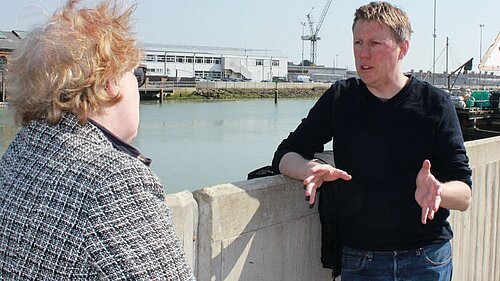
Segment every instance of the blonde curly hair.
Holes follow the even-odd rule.
[[[118,78],[138,65],[143,54],[132,37],[130,18],[137,4],[131,6],[122,12],[114,1],[104,0],[94,8],[77,8],[78,0],[69,0],[62,9],[55,12],[45,26],[33,30],[20,44],[13,54],[8,66],[8,71],[13,88],[9,99],[14,110],[16,121],[24,125],[35,119],[45,119],[52,124],[58,123],[63,112],[73,112],[81,124],[86,123],[90,114],[97,113],[106,105],[111,105],[121,100],[121,95],[111,98],[106,93],[106,84],[109,79]]]

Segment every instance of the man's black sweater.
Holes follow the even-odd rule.
[[[331,187],[337,188],[338,194],[337,206],[327,206],[336,209],[338,218],[337,225],[343,244],[359,250],[386,251],[413,249],[427,245],[446,241],[452,238],[452,232],[448,222],[449,210],[440,208],[433,219],[425,225],[421,223],[421,208],[415,200],[416,177],[425,159],[429,159],[432,165],[431,172],[441,182],[460,180],[471,186],[471,171],[469,167],[459,122],[449,94],[411,76],[411,80],[395,97],[384,101],[371,94],[364,83],[360,79],[352,78],[335,83],[317,102],[294,132],[279,145],[273,160],[273,169],[279,172],[279,163],[284,154],[294,151],[308,159],[312,159],[315,152],[322,152],[324,145],[333,139],[333,149],[336,167],[349,173],[353,178],[349,181],[337,180]]]

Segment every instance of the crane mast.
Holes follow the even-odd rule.
[[[314,23],[312,19],[311,12],[310,12],[306,15],[308,22],[310,31],[309,35],[300,36],[303,41],[304,40],[311,41],[310,54],[310,60],[312,64],[316,64],[317,54],[317,41],[321,39],[318,35],[325,17],[329,9],[332,0],[327,0],[319,20],[317,23],[316,28],[314,28]]]

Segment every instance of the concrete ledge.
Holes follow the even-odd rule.
[[[200,216],[198,256],[199,260],[198,275],[199,280],[329,280],[331,274],[330,270],[323,270],[320,261],[320,229],[317,208],[310,209],[305,199],[303,184],[279,175],[275,176],[209,187],[194,192],[194,196],[199,205]]]
[[[477,140],[466,142],[465,145],[469,159],[470,159],[470,165],[473,169],[479,166],[494,162],[499,160],[500,150],[500,136],[495,137]]]
[[[187,191],[183,191],[175,194],[169,194],[165,196],[165,201],[172,211],[174,226],[184,248],[188,260],[194,272],[196,272],[197,263],[197,246],[198,216],[198,204],[194,199],[192,193]]]

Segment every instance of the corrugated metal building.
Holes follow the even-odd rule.
[[[281,51],[256,49],[231,48],[200,46],[179,45],[169,44],[150,44],[143,44],[145,52],[144,63],[148,69],[148,75],[151,80],[161,80],[167,78],[173,78],[177,79],[194,77],[199,80],[204,79],[208,80],[251,81],[259,82],[263,80],[270,80],[276,76],[286,76],[288,71],[287,62],[287,57],[282,56]]]

